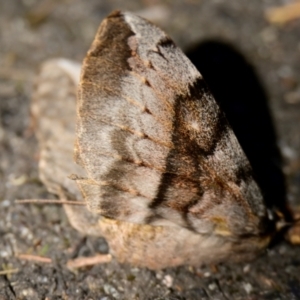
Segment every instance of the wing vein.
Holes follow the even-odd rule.
[[[101,119],[97,116],[94,114],[88,114],[88,118],[92,118],[98,122],[101,122],[105,124],[110,125],[114,127],[118,128],[123,131],[127,132],[138,137],[142,139],[147,139],[161,146],[171,149],[173,148],[173,144],[171,143],[164,142],[157,139],[155,139],[147,135],[142,132],[133,130],[123,125],[115,123]],[[83,116],[83,114],[80,115]]]

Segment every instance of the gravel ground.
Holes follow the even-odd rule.
[[[91,42],[101,20],[113,9],[127,9],[150,19],[165,29],[178,45],[186,51],[203,74],[226,113],[255,170],[268,204],[274,203],[281,208],[287,206],[294,209],[300,206],[300,55],[300,18],[280,25],[268,21],[265,14],[271,7],[283,5],[291,1],[269,0],[240,1],[208,0],[165,1],[153,0],[134,1],[106,0],[51,0],[1,0],[0,6],[0,215],[0,299],[202,299],[300,299],[300,264],[299,247],[290,245],[281,239],[254,262],[236,265],[227,264],[197,268],[183,267],[156,272],[119,264],[115,261],[71,272],[66,267],[67,260],[73,257],[108,252],[105,240],[84,237],[71,228],[62,208],[58,206],[14,205],[14,199],[35,198],[53,198],[38,179],[37,169],[38,157],[37,144],[30,126],[29,104],[36,71],[43,60],[54,57],[64,57],[81,61]],[[31,254],[50,258],[51,262],[36,262],[18,258],[19,254]]]

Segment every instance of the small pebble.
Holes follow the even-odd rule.
[[[104,284],[103,288],[106,294],[111,295],[113,298],[118,299],[119,299],[120,296],[119,293],[115,287],[109,284]]]
[[[1,207],[4,207],[5,208],[10,206],[11,205],[11,201],[7,199],[3,200],[1,203]]]
[[[217,284],[216,283],[212,283],[208,285],[208,288],[212,291],[216,289],[217,289]]]
[[[249,272],[251,267],[250,266],[249,264],[248,264],[244,266],[243,271],[244,273],[248,273]]]
[[[163,281],[162,281],[164,285],[165,285],[169,288],[171,288],[173,284],[173,278],[169,275],[165,275]]]
[[[247,293],[248,294],[250,294],[252,292],[253,288],[251,284],[249,283],[244,283],[243,286],[245,290]]]
[[[205,272],[204,275],[204,277],[210,277],[211,275],[211,273],[209,272]]]

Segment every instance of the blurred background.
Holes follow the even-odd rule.
[[[66,270],[63,262],[75,246],[83,253],[99,252],[99,241],[83,237],[70,228],[61,207],[14,206],[13,200],[19,198],[51,198],[38,179],[37,169],[38,155],[36,142],[30,126],[29,106],[35,75],[39,66],[44,60],[55,57],[62,57],[82,61],[103,18],[113,10],[118,9],[131,11],[150,20],[165,30],[190,58],[203,75],[225,113],[252,165],[268,206],[282,210],[299,209],[300,201],[300,2],[296,0],[256,0],[250,1],[226,0],[139,0],[88,0],[1,0],[0,5],[0,244],[0,270],[18,270],[0,277],[0,299],[52,299],[50,295],[68,295],[74,299],[98,297],[108,299],[259,299],[300,299],[300,267],[299,248],[281,242],[253,264],[233,267],[221,266],[215,273],[210,267],[206,270],[181,268],[156,273],[120,265],[115,262],[107,266],[99,266],[75,274]],[[51,265],[20,261],[14,257],[16,253],[32,253],[51,257],[56,262]]]

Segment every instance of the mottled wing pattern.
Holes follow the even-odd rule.
[[[88,178],[76,178],[91,211],[115,219],[142,224],[147,223],[155,225],[179,225],[200,233],[208,234],[214,232],[224,235],[242,235],[263,233],[264,229],[263,222],[266,216],[266,212],[261,194],[251,174],[251,167],[230,127],[208,89],[201,75],[182,52],[164,32],[149,22],[130,13],[114,12],[101,23],[94,41],[84,61],[79,90],[77,132],[75,155],[77,163],[85,168]]]

